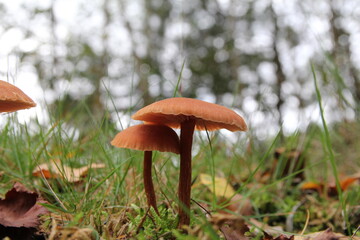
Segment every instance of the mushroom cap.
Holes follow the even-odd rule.
[[[247,126],[243,118],[234,111],[223,106],[195,99],[178,97],[176,98],[169,98],[151,104],[137,111],[132,117],[133,119],[153,123],[162,124],[174,128],[180,128],[181,122],[182,122],[188,119],[195,119],[195,128],[198,130],[205,130],[212,131],[224,128],[233,131],[247,131]]]
[[[111,142],[112,145],[116,147],[132,149],[144,151],[153,151],[155,150],[163,152],[171,152],[179,154],[180,150],[179,138],[174,130],[164,125],[148,124],[141,124],[139,125],[132,126],[118,133],[115,137]]]
[[[35,102],[22,91],[18,88],[15,86],[7,82],[0,80],[0,112],[11,112],[23,109],[31,108],[36,106]]]

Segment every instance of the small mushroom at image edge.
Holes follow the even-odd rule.
[[[175,131],[167,126],[162,125],[144,124],[132,126],[118,133],[115,137],[111,142],[112,145],[116,147],[123,148],[139,150],[144,151],[143,173],[144,181],[144,187],[148,205],[154,208],[154,210],[158,213],[154,188],[152,180],[152,175],[151,171],[152,165],[152,151],[156,150],[162,152],[170,152],[174,153],[179,154],[180,150],[179,138]]]
[[[36,106],[35,102],[22,91],[20,89],[13,85],[7,82],[0,80],[0,112],[12,112],[17,111],[23,109],[27,109]]]
[[[135,120],[140,120],[146,123],[153,123],[166,125],[173,128],[180,128],[180,170],[178,194],[180,203],[179,210],[179,227],[190,224],[190,218],[189,214],[190,208],[191,176],[191,154],[194,129],[212,131],[224,128],[231,131],[247,131],[247,126],[243,118],[234,111],[223,106],[195,99],[177,97],[162,100],[151,104],[137,111],[132,117]]]

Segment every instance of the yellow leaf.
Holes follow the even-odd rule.
[[[230,198],[234,196],[235,195],[235,191],[232,187],[227,181],[227,180],[223,178],[217,177],[212,178],[210,175],[204,174],[200,174],[200,182],[204,185],[208,187],[210,191],[214,193],[216,196],[221,197]],[[213,180],[214,178],[214,182],[213,184]]]

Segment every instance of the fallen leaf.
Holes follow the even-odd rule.
[[[19,183],[15,183],[14,187],[9,191],[5,194],[5,199],[0,199],[0,224],[4,226],[17,227],[38,227],[38,215],[47,213],[49,211],[47,209],[37,203],[44,203],[44,201],[39,199],[37,193],[27,190],[23,185]]]
[[[46,202],[40,199],[37,193],[27,190],[23,185],[19,183],[15,183],[13,188],[7,192],[4,199],[0,199],[0,238],[2,239],[8,236],[12,239],[31,239],[37,228],[39,224],[39,215],[49,213],[47,209],[38,203],[44,203]]]
[[[310,234],[308,234],[304,236],[296,236],[294,240],[345,240],[349,239],[354,240],[360,240],[360,238],[355,236],[350,238],[339,233],[333,233],[331,229],[327,229],[327,230]]]
[[[62,165],[60,159],[55,159],[57,160],[52,161],[49,163],[44,163],[37,166],[36,168],[33,172],[33,176],[41,177],[43,176],[48,179],[53,178],[61,178],[65,179],[69,182],[77,182],[81,181],[81,179],[85,177],[89,170],[89,169],[93,169],[104,168],[106,164],[103,164],[93,163],[88,166],[86,166],[79,168],[73,168],[66,166]]]
[[[236,193],[232,186],[228,183],[226,179],[218,177],[214,177],[214,185],[213,183],[213,179],[210,175],[204,174],[200,174],[200,181],[203,185],[207,186],[210,191],[215,193],[216,196],[220,198],[219,205],[224,205],[226,209],[243,216],[249,216],[253,214],[253,208],[250,200],[244,197],[240,194]],[[224,211],[220,211],[221,213],[225,213]]]
[[[274,238],[270,235],[268,233],[264,232],[264,236],[263,240],[294,240],[294,235],[293,235],[289,237],[285,235],[281,235],[275,238]]]
[[[251,225],[255,226],[255,232],[256,232],[260,233],[257,231],[261,230],[262,232],[266,232],[267,234],[274,235],[278,235],[280,231],[281,232],[284,232],[284,229],[280,226],[270,226],[266,224],[255,219],[251,219],[249,220],[251,224]]]
[[[340,185],[342,190],[344,191],[348,189],[353,183],[360,179],[360,178],[350,177],[347,178],[341,181]]]
[[[306,182],[305,184],[304,182],[300,188],[302,191],[307,192],[316,192],[320,194],[322,193],[324,189],[324,185],[320,183],[310,182]]]
[[[355,236],[351,237],[351,238],[346,236],[339,233],[334,233],[330,228],[324,231],[308,234],[303,236],[295,236],[294,240],[349,240],[347,239],[356,240],[360,240],[360,238]]]
[[[330,228],[320,233],[313,237],[314,240],[339,240],[341,238],[341,234],[335,234]]]
[[[214,227],[219,229],[223,234],[227,240],[248,240],[249,238],[245,236],[245,233],[249,231],[248,227],[245,223],[244,219],[238,216],[226,214],[222,214],[216,213],[218,214],[213,214],[210,219],[210,222]]]
[[[216,177],[212,178],[210,175],[204,174],[200,174],[200,182],[204,185],[208,187],[210,191],[214,193],[216,196],[220,197],[224,197],[228,199],[234,196],[236,192],[235,191],[232,186],[228,183],[226,179],[218,177]],[[213,182],[214,179],[214,184]]]
[[[225,201],[221,201],[220,203],[221,205],[221,202],[225,202],[226,206],[225,208],[239,215],[244,216],[249,216],[253,215],[254,211],[251,201],[247,198],[244,197],[240,194],[236,194],[230,199]]]
[[[311,191],[317,192],[317,193],[321,194],[324,192],[325,188],[325,184],[321,183],[310,182],[306,182],[305,184],[304,182],[300,188],[301,190],[306,192]],[[340,187],[342,191],[346,191],[349,187],[357,181],[360,180],[360,178],[356,177],[348,177],[340,181]],[[338,194],[337,188],[335,183],[333,182],[327,184],[327,195],[330,196],[337,196]]]

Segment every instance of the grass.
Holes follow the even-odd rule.
[[[331,164],[333,174],[335,179],[336,187],[339,196],[339,200],[341,204],[342,210],[344,216],[344,220],[349,231],[351,230],[350,228],[346,205],[345,201],[343,197],[343,192],[341,188],[340,181],[338,174],[337,167],[335,162],[335,158],[334,153],[332,147],[330,135],[324,114],[324,112],[321,94],[318,86],[317,79],[314,67],[312,65],[312,70],[317,99],[319,104],[320,114],[324,131],[323,136],[325,142],[326,152],[327,155]]]
[[[242,198],[250,201],[253,209],[250,216],[243,217],[251,227],[250,231],[253,239],[260,238],[263,228],[253,224],[252,218],[270,226],[281,226],[283,230],[278,230],[277,234],[286,233],[292,226],[290,234],[309,233],[332,227],[335,231],[350,234],[357,228],[360,222],[360,188],[358,183],[343,192],[339,189],[340,175],[349,176],[360,169],[358,144],[360,133],[351,129],[359,129],[360,123],[340,123],[329,129],[321,109],[322,126],[311,125],[305,132],[297,132],[281,140],[280,135],[262,142],[256,140],[252,133],[233,133],[242,136],[235,142],[230,142],[220,132],[200,134],[196,134],[194,144],[193,170],[194,186],[192,192],[192,225],[188,231],[191,237],[185,235],[176,229],[176,194],[179,166],[178,157],[168,153],[154,153],[154,183],[162,217],[157,217],[147,208],[142,183],[142,152],[113,148],[109,143],[117,132],[116,124],[105,117],[97,121],[88,110],[89,129],[86,133],[77,131],[67,120],[77,118],[77,111],[71,112],[64,120],[60,117],[52,117],[49,125],[45,126],[34,120],[28,125],[23,125],[17,122],[16,113],[5,116],[8,120],[0,132],[0,194],[2,198],[15,182],[20,182],[38,193],[49,202],[45,205],[53,214],[42,218],[42,230],[48,235],[54,231],[53,225],[58,226],[58,231],[78,231],[89,228],[93,238],[118,239],[123,237],[139,239],[159,238],[170,239],[175,236],[179,239],[218,239],[223,237],[218,225],[208,220],[207,213],[214,214],[224,210],[234,216],[242,216],[241,212],[237,209],[231,211],[223,208],[234,203],[231,199],[224,199],[199,182],[199,175],[205,173],[213,178],[222,177],[235,189],[235,195],[241,194]],[[59,158],[59,169],[69,166],[75,168],[95,163],[104,163],[106,168],[90,170],[82,182],[72,183],[63,178],[47,179],[32,176],[38,164],[50,162]],[[301,150],[302,158],[306,163],[304,168],[288,172],[284,177],[282,173],[286,168],[287,157],[274,158],[275,150],[282,146],[288,151],[294,149]],[[327,189],[330,180],[335,178],[339,195],[331,197],[324,193],[305,194],[301,189],[301,184],[307,181],[315,181],[325,184]],[[299,172],[305,172],[305,177],[300,184],[294,184],[294,180]],[[322,105],[319,87],[316,87],[320,109]],[[340,164],[343,159],[347,160],[346,167]],[[346,152],[347,147],[358,153]],[[250,146],[247,140],[250,136],[253,140]],[[343,129],[353,135],[342,134]],[[305,225],[308,217],[309,224]],[[343,229],[346,222],[347,229]]]

